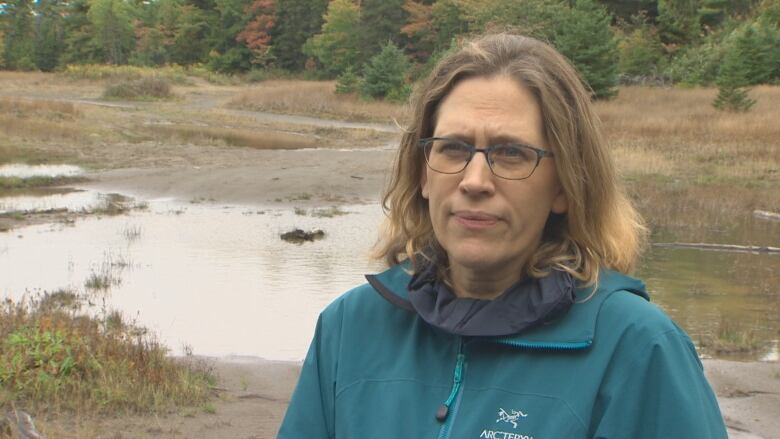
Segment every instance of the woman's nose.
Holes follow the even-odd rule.
[[[463,174],[459,187],[462,192],[469,194],[488,194],[493,193],[495,189],[494,184],[494,176],[489,166],[485,153],[476,152],[465,168]]]

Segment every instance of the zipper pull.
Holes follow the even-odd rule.
[[[460,353],[457,357],[455,370],[454,373],[453,386],[450,394],[447,400],[437,409],[436,418],[439,422],[444,422],[448,415],[450,406],[453,402],[459,390],[462,379],[463,370],[463,366],[465,358],[464,354]]]

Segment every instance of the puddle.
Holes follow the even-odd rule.
[[[51,290],[67,286],[85,292],[85,282],[95,275],[105,274],[106,267],[119,267],[110,273],[119,280],[105,297],[106,307],[120,309],[126,316],[155,331],[173,353],[181,354],[186,343],[196,354],[219,356],[234,354],[249,355],[278,360],[300,360],[305,355],[319,312],[341,293],[365,281],[363,275],[380,269],[368,261],[367,254],[382,214],[378,206],[344,206],[349,214],[331,218],[321,218],[297,215],[290,209],[185,204],[163,200],[150,201],[148,209],[117,217],[80,219],[74,226],[47,225],[27,227],[0,238],[0,295],[18,299],[25,291]],[[326,234],[325,239],[296,245],[283,242],[279,236],[293,227],[309,230],[322,229]]]
[[[0,166],[0,177],[15,177],[23,179],[37,177],[71,177],[83,175],[84,170],[78,166],[68,165],[35,165],[11,164]]]
[[[41,225],[18,229],[12,234],[0,234],[0,297],[20,298],[23,294],[66,287],[86,292],[85,284],[105,276],[110,286],[107,293],[92,292],[105,299],[106,307],[119,309],[128,317],[153,330],[174,354],[181,354],[187,344],[195,354],[211,356],[252,356],[275,360],[302,360],[309,344],[319,311],[343,292],[365,282],[363,275],[382,270],[367,257],[383,215],[377,204],[341,206],[349,214],[326,217],[296,214],[293,207],[231,206],[160,199],[148,202],[148,209],[114,217],[79,219],[73,226]],[[780,324],[780,255],[743,254],[660,248],[650,248],[642,261],[637,275],[645,280],[654,302],[671,315],[697,342],[710,336],[747,336],[761,347],[749,354],[704,352],[715,357],[750,360],[777,361]],[[711,242],[778,245],[780,224],[747,222],[739,226],[746,228],[707,238]],[[280,235],[297,227],[306,231],[323,229],[326,238],[297,245],[281,241]]]
[[[0,214],[17,211],[30,212],[36,212],[52,210],[65,209],[72,211],[88,210],[101,205],[105,203],[105,196],[93,191],[73,191],[75,192],[49,194],[40,196],[19,196],[4,198],[0,198]]]

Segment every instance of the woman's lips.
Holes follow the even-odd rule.
[[[465,212],[461,211],[453,214],[456,221],[461,225],[467,228],[474,229],[481,229],[493,227],[497,224],[498,218],[495,216],[481,212]]]

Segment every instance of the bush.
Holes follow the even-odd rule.
[[[666,75],[670,77],[673,82],[688,86],[702,86],[714,83],[718,75],[720,64],[723,54],[723,49],[717,42],[711,41],[683,51],[675,56],[671,61],[666,70]]]
[[[747,89],[730,84],[728,85],[722,85],[719,89],[719,93],[713,103],[713,106],[718,110],[734,112],[747,112],[755,104],[755,100],[749,98]]]
[[[362,93],[367,96],[374,98],[383,98],[392,92],[397,93],[404,87],[406,79],[406,75],[409,68],[409,61],[400,49],[389,41],[382,49],[380,53],[374,56],[364,68],[363,76]]]
[[[755,22],[747,23],[730,34],[725,42],[726,49],[719,73],[719,77],[725,74],[730,76],[729,81],[737,81],[738,85],[752,85],[776,82],[780,77],[780,28],[762,19]]]
[[[338,76],[335,90],[337,94],[346,94],[355,93],[359,91],[361,87],[361,78],[356,73],[353,67],[349,65],[340,76]]]
[[[0,304],[0,410],[21,403],[56,411],[62,409],[93,412],[148,412],[166,409],[178,404],[199,404],[208,399],[214,379],[209,370],[201,365],[184,365],[167,356],[167,349],[152,339],[144,329],[126,322],[119,313],[109,312],[97,317],[93,311],[81,311],[88,301],[68,290],[45,294],[39,298],[16,302],[7,299]]]
[[[172,97],[171,87],[170,82],[162,78],[156,77],[146,77],[140,79],[108,86],[104,92],[103,97],[109,99],[149,100],[150,99],[168,99]]]
[[[644,25],[635,29],[621,40],[618,45],[619,53],[619,70],[622,75],[630,77],[655,77],[662,70],[664,59],[664,50],[656,30],[650,26]]]

